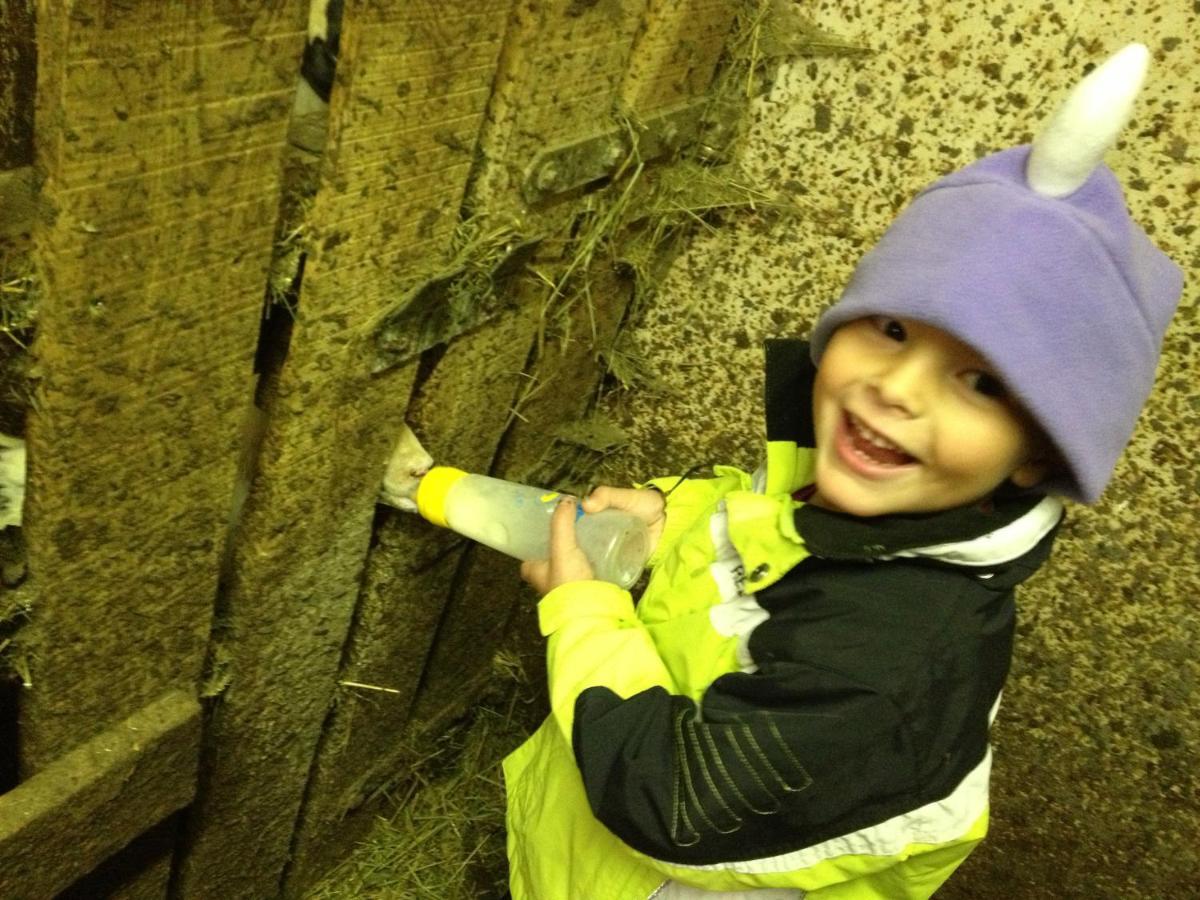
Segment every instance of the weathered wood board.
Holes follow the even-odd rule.
[[[229,588],[221,610],[222,626],[233,637],[228,647],[231,678],[210,719],[206,776],[180,881],[185,894],[256,898],[272,895],[279,886],[319,737],[336,690],[337,675],[360,587],[384,465],[402,426],[416,364],[371,375],[371,328],[407,286],[446,254],[457,219],[499,47],[507,3],[459,2],[446,4],[365,3],[346,6],[321,182],[309,214],[310,246],[288,355],[267,410],[268,422],[257,476],[248,499]]]
[[[0,797],[0,896],[25,900],[49,900],[139,835],[188,803],[194,794],[200,727],[200,707],[190,693],[171,691],[55,760],[26,782]]]
[[[353,629],[338,679],[385,689],[343,687],[327,721],[298,832],[290,884],[301,886],[333,858],[345,853],[370,822],[370,815],[347,819],[381,783],[403,776],[404,761],[425,755],[407,727],[428,655],[439,634],[438,624],[460,568],[466,544],[462,539],[409,513],[387,511],[379,526],[366,572]],[[432,373],[418,386],[407,415],[436,462],[476,471],[488,471],[511,415],[510,410],[526,382],[523,374],[534,324],[529,308],[519,308],[452,341]],[[476,697],[466,684],[441,710],[443,723],[460,716]],[[486,660],[488,648],[479,648],[480,657]]]
[[[647,0],[599,0],[581,3],[576,0],[550,0],[539,3],[516,3],[481,141],[482,166],[470,204],[474,209],[526,211],[522,185],[533,175],[528,167],[542,149],[611,128],[615,100],[629,62],[633,41]]]
[[[498,476],[555,489],[559,484],[538,482],[548,475],[543,463],[556,446],[555,429],[590,414],[604,370],[597,349],[609,346],[629,302],[631,285],[600,263],[593,275],[591,310],[581,301],[571,310],[571,328],[548,341],[530,373],[534,386],[519,409],[520,417],[509,431],[494,468]],[[443,707],[453,706],[467,684],[479,685],[491,675],[492,657],[502,642],[515,609],[536,602],[533,593],[520,581],[517,563],[493,551],[481,549],[469,560],[470,569],[461,576],[463,586],[451,599],[430,654],[413,713],[415,727],[436,718]]]
[[[197,5],[120,5],[93,1],[39,8],[38,159],[47,179],[42,195],[52,219],[36,234],[45,296],[34,349],[40,381],[29,421],[30,482],[25,524],[35,601],[33,686],[24,697],[21,739],[27,771],[36,771],[86,737],[134,711],[169,687],[194,690],[208,639],[218,556],[226,524],[278,196],[279,159],[304,31],[299,0],[248,5],[233,0]]]
[[[724,0],[649,0],[642,28],[639,32],[621,90],[621,100],[625,107],[639,119],[661,112],[702,95],[709,87],[739,6]]]

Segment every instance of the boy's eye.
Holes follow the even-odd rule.
[[[1006,387],[997,377],[985,372],[970,372],[967,377],[968,383],[972,390],[989,397],[1002,399],[1008,396],[1008,391]]]
[[[906,339],[907,335],[906,331],[902,323],[897,320],[885,317],[876,317],[875,322],[876,327],[882,334],[891,339],[898,342],[902,342]]]

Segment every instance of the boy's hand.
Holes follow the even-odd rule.
[[[574,498],[565,497],[558,504],[551,519],[550,532],[550,560],[525,561],[520,568],[521,578],[531,585],[540,595],[544,595],[560,585],[575,581],[594,579],[593,570],[586,556],[578,545],[575,534],[576,502]]]
[[[608,508],[618,509],[631,514],[642,520],[647,525],[649,549],[652,553],[662,534],[666,520],[664,495],[659,491],[650,489],[634,489],[599,486],[584,499],[582,505],[586,513],[595,513]]]

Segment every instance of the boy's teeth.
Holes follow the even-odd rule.
[[[887,465],[904,465],[916,461],[913,457],[900,447],[872,430],[854,416],[848,416],[853,435],[855,449],[859,454],[876,462]]]
[[[859,420],[853,419],[855,425],[860,434],[867,440],[881,448],[902,451],[900,447],[872,430]]]

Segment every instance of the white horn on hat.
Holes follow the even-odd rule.
[[[1026,169],[1026,181],[1035,192],[1051,197],[1066,196],[1082,186],[1113,144],[1130,117],[1134,101],[1145,77],[1151,55],[1145,45],[1133,42],[1110,57],[1079,82],[1051,117],[1033,143]]]

